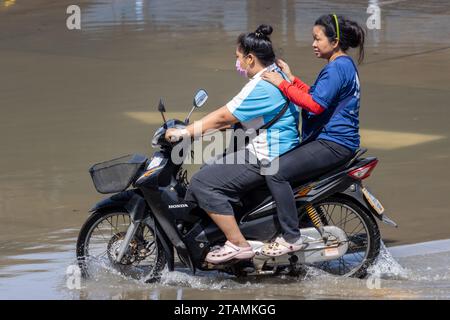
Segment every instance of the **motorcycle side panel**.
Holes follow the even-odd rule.
[[[175,220],[172,212],[168,208],[168,204],[162,201],[161,195],[161,191],[157,190],[143,189],[144,195],[156,220],[161,227],[161,230],[163,230],[166,237],[175,248],[177,252],[181,259],[187,263],[188,267],[195,273],[195,267],[191,260],[190,253],[188,249],[183,241],[180,237],[180,235],[176,228],[175,224]]]

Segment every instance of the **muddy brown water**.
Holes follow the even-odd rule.
[[[295,73],[308,83],[312,82],[325,63],[314,57],[311,48],[311,27],[315,19],[323,13],[338,12],[366,24],[368,1],[206,1],[165,1],[161,0],[109,1],[76,1],[81,8],[81,30],[66,29],[66,9],[73,1],[40,0],[30,1],[1,0],[0,5],[0,228],[0,298],[119,298],[118,287],[124,284],[91,286],[81,294],[66,290],[64,271],[74,261],[74,245],[78,231],[92,205],[102,198],[93,188],[87,170],[91,164],[134,152],[151,155],[150,139],[160,122],[159,116],[154,112],[159,98],[163,96],[169,115],[184,115],[190,107],[193,93],[199,88],[206,88],[210,98],[202,113],[209,112],[226,103],[245,84],[234,69],[235,39],[240,32],[252,30],[260,23],[269,23],[274,27],[273,40],[279,56],[288,62]],[[363,146],[380,159],[380,163],[367,183],[385,206],[390,217],[399,223],[399,229],[380,227],[387,246],[450,238],[449,196],[450,192],[450,128],[448,121],[450,114],[450,4],[446,1],[395,1],[371,1],[381,7],[381,30],[368,30],[365,63],[359,67],[362,86],[361,126]],[[177,294],[188,298],[221,297],[311,297],[343,296],[340,292],[326,291],[326,282],[317,281],[308,292],[278,281],[279,293],[267,294],[267,283],[238,284],[241,289],[249,285],[247,293],[219,285],[223,280],[206,277],[204,287],[176,293],[186,282],[182,279],[174,286],[154,288],[153,297],[144,286],[129,282],[124,298],[176,298]],[[348,283],[348,298],[352,297],[351,288],[361,286],[360,296],[376,297],[358,281]],[[419,291],[420,283],[406,290],[411,294],[445,296],[439,293]],[[288,293],[280,293],[287,285]]]

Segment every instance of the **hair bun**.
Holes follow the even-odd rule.
[[[267,37],[271,35],[273,31],[273,28],[269,25],[261,24],[263,25],[258,26],[258,27],[255,32],[255,34],[257,37],[259,33],[260,34],[263,35]]]

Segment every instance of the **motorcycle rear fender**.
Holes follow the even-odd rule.
[[[309,191],[307,196],[297,198],[297,206],[303,206],[309,203],[314,203],[334,195],[340,195],[344,197],[350,198],[350,200],[354,201],[374,216],[379,220],[393,227],[399,226],[385,214],[378,214],[367,201],[363,195],[361,182],[354,179],[343,173],[339,173],[338,175],[332,176],[324,180],[313,186],[313,190]],[[373,161],[373,158],[366,158],[364,163]]]
[[[369,212],[376,218],[389,226],[398,227],[397,223],[389,218],[385,213],[380,214],[374,210],[370,204],[366,200],[362,191],[362,185],[359,183],[354,183],[344,191],[339,194],[343,196],[350,198]]]

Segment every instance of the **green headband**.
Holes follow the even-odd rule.
[[[340,39],[339,25],[337,16],[338,15],[334,14],[333,15],[335,21],[336,27],[337,40],[339,41]]]

